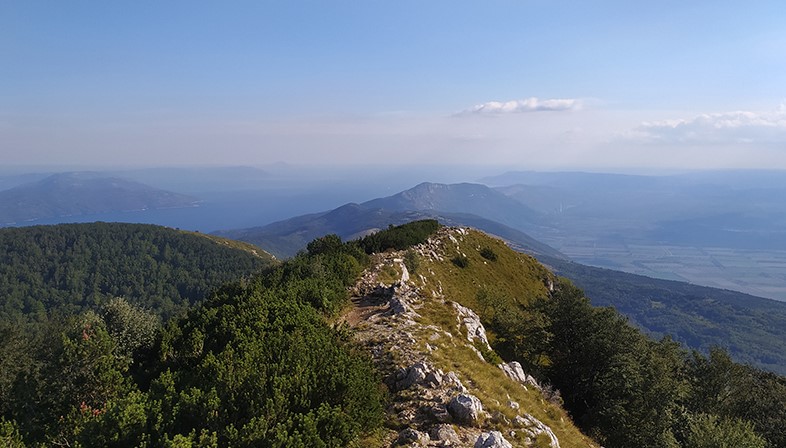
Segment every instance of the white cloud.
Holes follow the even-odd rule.
[[[476,105],[459,113],[459,115],[474,114],[485,114],[492,115],[550,111],[571,111],[580,109],[582,105],[581,101],[577,99],[548,99],[542,100],[534,97],[524,99],[507,101],[506,102],[492,101]]]
[[[688,119],[679,119],[645,122],[625,135],[630,139],[655,143],[689,143],[693,144],[740,143],[786,143],[786,104],[773,111],[766,112],[746,111],[734,111],[730,112],[702,114]]]

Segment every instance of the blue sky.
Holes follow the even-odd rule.
[[[6,165],[47,163],[108,166],[193,164],[342,163],[468,163],[539,169],[584,169],[607,170],[710,168],[786,168],[786,2],[666,1],[655,2],[467,1],[171,1],[5,1],[0,2],[0,153]]]

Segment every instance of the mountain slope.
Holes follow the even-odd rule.
[[[0,315],[4,318],[21,314],[32,316],[60,313],[73,314],[102,304],[112,297],[124,296],[131,303],[148,308],[163,316],[168,316],[204,297],[209,292],[225,283],[247,276],[272,263],[274,258],[259,249],[243,243],[151,225],[108,223],[69,224],[0,229]]]
[[[582,288],[595,306],[611,306],[630,318],[632,322],[649,333],[657,336],[670,335],[688,347],[706,352],[714,346],[725,347],[736,360],[786,375],[786,347],[783,343],[786,338],[786,303],[732,291],[706,287],[675,281],[655,279],[648,277],[595,267],[548,257],[538,257],[541,261],[554,269],[556,273],[569,278]]]
[[[388,427],[397,430],[397,443],[439,446],[450,439],[454,446],[480,446],[489,437],[505,439],[514,446],[590,446],[594,444],[572,428],[571,419],[601,445],[611,448],[645,447],[662,448],[705,446],[706,440],[734,441],[735,446],[784,446],[783,425],[786,421],[786,378],[731,362],[722,352],[715,351],[708,357],[688,353],[669,339],[654,341],[632,326],[613,309],[592,307],[579,289],[552,274],[529,256],[512,252],[504,243],[470,229],[442,228],[424,242],[405,251],[378,253],[357,288],[358,294],[348,320],[355,326],[359,338],[369,347],[393,394],[387,413]],[[468,418],[453,406],[458,401],[475,408],[477,417]],[[562,394],[542,385],[539,380],[551,382]],[[570,418],[553,404],[563,402]],[[443,432],[445,420],[454,424]]]
[[[392,211],[388,209],[370,207],[365,204],[347,204],[329,212],[305,215],[255,228],[216,232],[217,235],[248,242],[256,245],[279,257],[290,257],[304,248],[309,241],[327,234],[335,233],[343,239],[350,240],[386,228],[390,225],[400,225],[411,221],[425,219],[436,219],[446,225],[475,227],[509,241],[516,249],[533,254],[542,254],[557,258],[566,258],[561,253],[517,230],[496,222],[471,214],[450,213],[424,210]]]
[[[476,227],[510,241],[525,252],[543,254],[559,258],[565,255],[527,235],[520,229],[537,226],[540,219],[539,214],[519,202],[483,185],[466,183],[454,184],[422,183],[414,187],[391,196],[371,200],[360,204],[349,203],[330,211],[300,216],[254,228],[215,232],[216,234],[253,243],[280,257],[292,256],[313,239],[333,232],[345,239],[352,239],[388,226],[402,224],[413,220],[435,218],[448,225],[459,225]]]
[[[411,210],[469,214],[480,216],[490,220],[495,221],[523,230],[537,225],[540,220],[539,214],[522,203],[484,185],[467,183],[453,184],[441,184],[424,182],[410,189],[388,197],[375,199],[362,204],[365,208],[399,211]]]
[[[117,178],[105,177],[92,173],[62,173],[53,175],[34,183],[22,185],[0,192],[0,225],[18,223],[39,219],[100,213],[106,212],[193,206],[198,201],[192,197],[158,189],[140,183]]]

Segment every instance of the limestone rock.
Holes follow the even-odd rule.
[[[466,387],[462,383],[459,379],[455,372],[451,371],[445,375],[444,382],[451,387],[461,393],[466,393],[467,391]]]
[[[457,303],[453,302],[453,306],[458,313],[459,327],[463,324],[467,331],[467,339],[472,342],[477,339],[487,348],[491,350],[484,327],[483,326],[478,315],[472,310]]]
[[[448,446],[460,443],[460,440],[458,435],[451,425],[447,424],[441,424],[434,427],[430,429],[429,435],[432,441],[442,442],[441,443],[442,446]]]
[[[410,388],[416,385],[432,388],[439,388],[443,383],[443,376],[441,370],[435,370],[430,366],[424,362],[418,362],[407,368],[402,368],[396,371],[394,378],[394,390],[402,390]]]
[[[437,387],[441,385],[443,381],[442,376],[439,371],[433,371],[428,373],[428,374],[424,380],[424,384],[431,387]]]
[[[520,363],[516,361],[511,361],[513,362],[500,364],[498,366],[509,378],[524,385],[530,385],[541,391],[542,388],[534,377],[525,373]]]
[[[497,431],[492,431],[488,432],[485,432],[480,435],[474,444],[474,448],[513,448],[511,444],[504,438],[501,432]]]
[[[550,448],[560,448],[559,442],[556,436],[553,432],[550,427],[549,427],[533,416],[529,414],[524,414],[524,417],[518,416],[513,420],[517,425],[525,427],[525,431],[534,439],[541,434],[546,434],[550,440]]]
[[[449,403],[447,408],[451,416],[459,423],[468,425],[472,425],[478,422],[481,414],[483,410],[482,405],[479,399],[473,395],[466,394],[462,393],[454,397]]]
[[[437,421],[441,423],[448,423],[452,421],[452,417],[448,411],[446,406],[442,404],[438,404],[431,407],[429,411],[432,417]]]

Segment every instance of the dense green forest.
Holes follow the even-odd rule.
[[[346,328],[329,324],[329,318],[347,304],[348,287],[360,273],[369,258],[358,244],[343,244],[338,238],[326,237],[309,244],[309,251],[244,281],[227,284],[190,309],[185,316],[173,319],[163,326],[155,313],[121,299],[106,300],[98,309],[43,320],[33,333],[5,324],[0,341],[0,440],[9,446],[204,446],[345,447],[358,442],[361,435],[379,426],[382,420],[382,385],[366,354],[359,351]]]
[[[224,283],[248,276],[272,262],[272,258],[257,248],[257,256],[251,246],[236,242],[153,225],[110,223],[92,223],[0,229],[0,319],[7,320],[21,314],[38,321],[54,313],[72,315],[88,309],[96,309],[113,297],[124,297],[130,302],[149,309],[165,318],[176,314]]]
[[[632,319],[632,323],[645,329],[655,337],[671,335],[675,340],[706,353],[721,340],[734,359],[786,375],[786,308],[782,303],[733,291],[702,287],[682,282],[658,279],[589,266],[549,257],[538,258],[553,268],[560,275],[568,277],[585,291],[595,305],[611,306]]]

